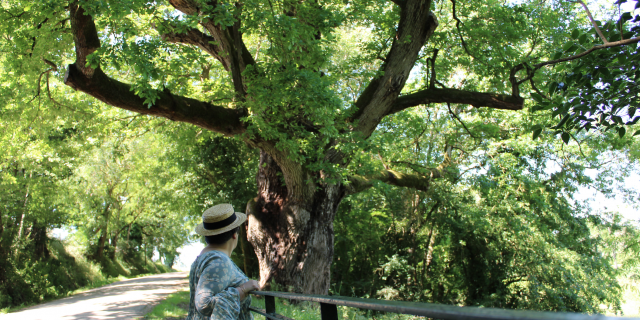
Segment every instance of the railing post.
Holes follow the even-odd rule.
[[[275,302],[275,298],[272,296],[264,296],[265,300],[265,310],[267,314],[275,314],[276,312]]]
[[[337,307],[335,304],[320,303],[321,315],[321,319],[324,320],[338,320]]]

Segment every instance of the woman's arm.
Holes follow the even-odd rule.
[[[250,291],[256,290],[260,288],[259,282],[255,280],[250,280],[244,283],[237,287],[237,288],[240,293],[240,301],[243,301],[246,297]]]

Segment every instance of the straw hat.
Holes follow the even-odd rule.
[[[220,234],[231,230],[237,227],[247,219],[245,213],[235,212],[231,204],[220,204],[207,209],[202,215],[203,223],[198,224],[195,229],[196,233],[203,236],[210,236]]]

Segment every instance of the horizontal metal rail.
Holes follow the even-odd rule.
[[[266,310],[253,307],[249,307],[249,311],[250,310],[261,315],[265,316],[266,319],[273,320],[295,320],[278,314],[270,314],[266,313]]]
[[[640,320],[640,318],[614,317],[597,314],[592,315],[568,312],[557,312],[499,309],[495,308],[464,307],[449,305],[417,302],[395,301],[380,300],[337,296],[309,295],[281,292],[251,291],[252,294],[265,296],[266,315],[273,316],[267,319],[278,319],[279,315],[275,314],[275,297],[293,300],[319,302],[323,320],[337,320],[337,305],[379,311],[413,315],[446,320],[469,319],[504,320],[509,319],[534,320]]]

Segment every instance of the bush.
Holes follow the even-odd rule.
[[[112,260],[106,257],[99,261],[90,261],[76,249],[73,255],[68,251],[65,243],[58,240],[49,239],[47,247],[49,251],[48,258],[34,259],[24,252],[17,264],[10,254],[8,259],[0,259],[0,302],[0,309],[32,304],[65,296],[81,288],[100,286],[122,277],[129,277],[143,274],[171,272],[171,269],[159,263],[155,263],[149,259],[145,260],[142,254],[129,255],[125,258],[117,256]]]

